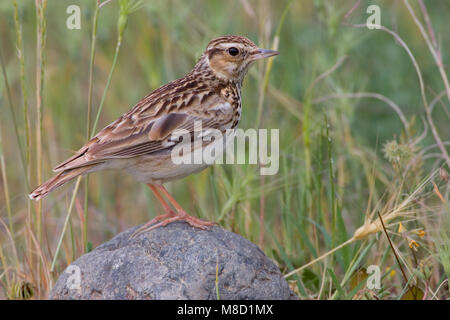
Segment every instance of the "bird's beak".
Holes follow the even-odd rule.
[[[252,52],[251,55],[251,59],[252,61],[270,57],[280,54],[279,53],[278,51],[265,49],[258,48],[258,49]]]

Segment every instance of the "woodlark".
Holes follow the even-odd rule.
[[[202,129],[214,128],[224,133],[228,129],[234,129],[240,120],[241,112],[241,88],[243,79],[252,63],[259,59],[278,55],[277,51],[261,49],[248,39],[240,36],[222,36],[211,41],[191,72],[182,78],[171,82],[151,92],[140,101],[128,112],[102,130],[82,147],[76,154],[53,169],[58,174],[38,187],[29,195],[31,199],[39,200],[50,192],[77,177],[95,171],[110,169],[123,169],[136,180],[147,184],[161,203],[165,212],[147,223],[140,231],[149,230],[166,225],[174,221],[185,221],[192,226],[204,229],[214,224],[188,215],[163,186],[165,182],[181,178],[205,169],[209,164],[176,164],[171,158],[171,151],[180,141],[171,134],[180,128],[194,134],[194,122],[200,122]],[[176,211],[172,210],[162,196],[167,198]]]

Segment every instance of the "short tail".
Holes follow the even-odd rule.
[[[47,181],[38,187],[33,191],[29,194],[29,198],[33,200],[39,200],[44,197],[50,192],[79,176],[86,173],[91,170],[93,166],[85,166],[77,168],[65,170],[60,173]]]

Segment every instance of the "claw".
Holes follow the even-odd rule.
[[[167,213],[162,215],[159,215],[154,218],[138,229],[131,235],[129,239],[131,239],[140,234],[147,231],[150,231],[149,227],[151,226],[156,222],[158,222],[165,219],[173,217],[177,215],[175,212],[171,210]]]
[[[183,221],[187,222],[190,226],[204,230],[209,229],[207,228],[216,224],[215,222],[208,221],[199,219],[195,217],[191,216],[184,211],[180,211],[177,215],[173,210],[172,212],[162,215],[156,217],[134,232],[130,237],[130,239],[144,232],[148,232],[157,228],[165,226],[173,222],[178,221]],[[159,223],[155,224],[153,223],[160,221]]]
[[[154,225],[149,228],[148,231],[161,227],[163,227],[173,222],[178,221],[183,221],[187,222],[190,226],[202,229],[203,230],[207,229],[211,226],[215,224],[215,222],[208,221],[202,220],[192,216],[188,215],[186,212],[182,211],[183,212],[180,212],[175,216],[171,218],[166,219],[157,224]]]

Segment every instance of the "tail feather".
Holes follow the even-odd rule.
[[[47,181],[38,187],[33,191],[29,195],[30,199],[34,200],[38,200],[46,196],[50,192],[60,187],[66,183],[79,176],[86,173],[91,170],[93,166],[78,167],[80,168],[71,169],[63,171]]]

